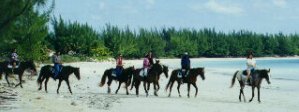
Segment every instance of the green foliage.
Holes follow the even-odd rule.
[[[0,37],[2,41],[0,43],[0,50],[4,57],[8,58],[13,49],[16,48],[19,55],[21,59],[26,60],[43,60],[47,53],[41,51],[46,47],[41,43],[48,34],[48,26],[47,26],[50,10],[46,11],[40,11],[36,10],[40,5],[44,5],[45,0],[25,0],[21,1],[17,0],[2,0],[0,3],[1,10],[0,12],[1,16],[0,23]]]

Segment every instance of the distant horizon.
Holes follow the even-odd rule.
[[[61,16],[64,20],[72,22],[76,21],[83,24],[86,23],[91,26],[97,31],[99,31],[108,24],[122,28],[130,27],[129,28],[137,31],[141,28],[148,29],[176,28],[174,29],[193,29],[198,30],[206,28],[213,29],[218,32],[231,33],[229,32],[245,30],[259,34],[275,34],[282,33],[286,35],[297,34],[299,33],[299,7],[295,4],[299,4],[299,1],[293,0],[255,0],[247,1],[225,0],[192,0],[186,1],[174,0],[170,1],[164,0],[146,0],[142,1],[134,0],[114,1],[104,0],[99,1],[97,0],[87,0],[83,2],[80,0],[60,0],[55,2],[55,8],[52,14],[56,17]]]

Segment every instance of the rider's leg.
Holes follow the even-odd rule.
[[[58,74],[60,69],[59,64],[55,63],[54,66],[54,78],[57,78]]]

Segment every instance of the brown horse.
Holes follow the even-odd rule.
[[[72,94],[71,88],[69,82],[69,76],[72,74],[74,74],[79,81],[80,79],[80,68],[78,68],[70,66],[63,66],[63,67],[58,77],[59,81],[57,90],[57,94],[59,94],[59,89],[61,85],[61,83],[63,80],[66,81],[68,88],[70,93]],[[42,83],[45,79],[45,90],[47,93],[47,84],[50,77],[52,77],[54,80],[53,76],[54,78],[53,71],[52,73],[53,66],[49,65],[46,65],[42,67],[40,71],[39,77],[38,77],[37,81],[40,87],[37,89],[40,90],[42,89]]]
[[[116,77],[112,75],[112,74],[114,70],[114,68],[111,68],[104,71],[104,75],[102,76],[101,81],[99,85],[101,87],[103,87],[106,81],[107,76],[108,78],[108,83],[107,81],[108,87],[108,91],[109,95],[111,93],[111,89],[110,86],[113,80],[119,81],[119,85],[117,90],[116,90],[115,94],[117,94],[119,89],[120,89],[121,84],[124,83],[126,84],[126,94],[128,95],[129,93],[127,87],[130,85],[131,81],[132,75],[135,69],[133,65],[132,67],[125,68],[122,72],[119,77]]]
[[[14,86],[16,87],[20,85],[21,88],[23,88],[22,83],[22,78],[23,74],[26,69],[30,69],[36,73],[36,67],[33,61],[28,61],[22,62],[24,61],[20,62],[20,63],[18,68],[8,68],[9,62],[7,61],[3,61],[5,62],[1,62],[0,67],[1,68],[0,71],[1,75],[4,71],[5,75],[5,78],[8,84],[9,87],[10,85],[8,78],[8,75],[11,74],[17,74],[19,78],[19,82],[20,81],[17,85]]]
[[[248,86],[252,86],[252,97],[249,101],[251,102],[254,96],[254,90],[257,86],[258,94],[258,101],[261,102],[260,99],[260,89],[262,81],[262,79],[264,79],[265,78],[268,83],[269,84],[270,84],[270,80],[269,76],[270,68],[269,70],[263,69],[259,70],[256,70],[252,73],[251,78],[250,85]],[[240,70],[236,71],[232,79],[231,88],[232,88],[235,82],[236,77],[237,78],[239,82],[240,86],[239,100],[241,103],[241,96],[242,94],[244,98],[244,102],[246,102],[246,101],[243,89],[245,88],[246,80],[246,76],[247,74],[245,70]]]
[[[154,90],[155,88],[154,95],[157,96],[158,96],[157,92],[160,88],[159,82],[160,76],[163,72],[165,75],[167,79],[168,77],[168,71],[169,71],[167,66],[159,64],[160,63],[155,63],[149,71],[147,77],[144,77],[140,76],[140,72],[142,71],[142,68],[136,69],[134,72],[133,77],[133,81],[131,87],[131,91],[134,85],[136,90],[136,94],[138,97],[139,93],[139,87],[141,82],[143,82],[144,89],[146,93],[146,96],[148,96],[148,92],[150,87],[150,83],[153,83],[154,85]],[[147,83],[147,87],[146,89],[146,85]]]
[[[198,74],[199,75],[200,75],[203,81],[204,79],[205,81],[205,75],[204,68],[194,68],[189,70],[189,74],[184,78],[183,83],[187,83],[188,85],[188,92],[187,96],[190,97],[189,93],[190,91],[190,87],[191,83],[195,88],[196,90],[195,97],[196,97],[198,92],[198,88],[196,84]],[[181,78],[178,77],[178,75],[181,71],[181,69],[176,69],[172,71],[171,76],[168,83],[166,87],[166,91],[169,87],[169,93],[168,97],[172,96],[171,95],[172,87],[175,81],[177,81],[178,85],[177,88],[179,95],[179,97],[181,97],[180,92]]]

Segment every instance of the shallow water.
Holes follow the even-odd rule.
[[[280,58],[270,59],[264,59],[260,58],[262,59],[256,59],[257,63],[257,68],[260,69],[269,69],[270,67],[271,72],[270,72],[272,80],[273,79],[282,80],[299,81],[299,59],[290,59],[284,58],[278,59]],[[201,60],[191,59],[191,67],[205,67],[207,72],[218,72],[216,73],[222,72],[222,74],[227,75],[231,75],[237,70],[246,69],[246,59],[242,60],[238,59],[229,59],[205,60]],[[177,62],[171,62],[166,64],[170,66],[170,68],[178,68],[180,67],[180,63],[179,61]]]

